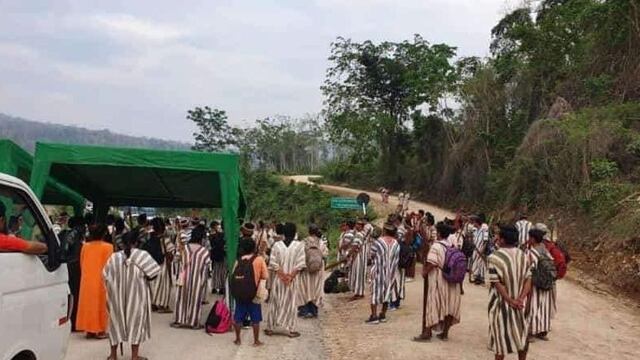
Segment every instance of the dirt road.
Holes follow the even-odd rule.
[[[465,293],[462,303],[462,322],[452,328],[449,342],[435,341],[427,344],[415,343],[409,340],[420,331],[422,296],[422,281],[407,283],[407,298],[400,310],[390,313],[388,323],[379,325],[366,325],[362,322],[367,318],[369,311],[368,301],[348,302],[348,295],[328,295],[322,319],[323,331],[328,352],[327,358],[335,359],[358,358],[381,359],[491,359],[493,354],[488,350],[487,315],[488,288],[465,284]],[[568,280],[558,282],[558,304],[559,312],[553,322],[553,330],[550,334],[550,341],[532,343],[530,350],[530,359],[640,359],[640,311],[615,297],[590,291]],[[432,212],[437,219],[453,215],[448,211],[422,203],[411,201],[411,210],[423,209]],[[383,205],[378,194],[370,193],[375,208],[382,216],[397,205],[397,197],[390,197],[390,205]],[[342,195],[355,195],[362,191],[337,186],[319,185],[326,191]],[[291,177],[294,181],[308,182],[308,176]]]

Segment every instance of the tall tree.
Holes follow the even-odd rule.
[[[195,123],[199,131],[193,134],[195,142],[192,150],[214,152],[226,150],[230,147],[238,145],[238,139],[241,134],[239,129],[231,127],[228,123],[228,118],[224,110],[214,109],[207,106],[201,108],[200,106],[188,111],[187,119]]]

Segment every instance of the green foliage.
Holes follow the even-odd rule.
[[[619,170],[618,165],[614,162],[607,159],[596,159],[591,162],[591,175],[593,180],[598,181],[607,180],[612,178],[617,175]]]
[[[217,152],[225,150],[232,146],[237,145],[239,133],[238,129],[232,128],[228,123],[228,118],[225,111],[204,106],[204,108],[198,107],[188,111],[187,119],[195,123],[199,131],[193,134],[195,143],[192,150],[212,152]]]

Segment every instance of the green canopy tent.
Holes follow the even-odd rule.
[[[17,177],[29,185],[32,171],[33,158],[30,154],[12,141],[7,139],[0,139],[0,172]],[[85,199],[79,194],[63,184],[51,177],[47,177],[46,181],[43,196],[41,197],[42,203],[50,205],[64,205],[73,206],[76,214],[81,214],[85,206]]]
[[[88,146],[37,143],[33,169],[31,179],[31,187],[37,196],[42,196],[47,178],[51,176],[66,184],[93,202],[95,215],[100,220],[105,218],[110,206],[167,207],[176,208],[221,208],[225,229],[225,239],[228,245],[227,257],[231,266],[235,261],[239,231],[239,219],[244,218],[246,207],[242,192],[239,168],[239,156],[232,154],[211,153]]]

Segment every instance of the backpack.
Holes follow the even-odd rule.
[[[249,259],[240,259],[237,264],[230,279],[230,288],[231,294],[236,301],[244,303],[251,303],[256,296],[258,290],[255,281],[253,263],[257,256],[253,256]]]
[[[461,284],[464,280],[467,272],[468,266],[467,258],[463,252],[454,246],[448,247],[444,244],[440,243],[446,249],[444,266],[442,270],[444,278],[447,282],[457,284]]]
[[[416,252],[422,248],[424,242],[423,238],[421,234],[417,233],[412,244],[412,248],[414,252]]]
[[[532,281],[534,286],[539,289],[544,290],[548,290],[552,289],[554,284],[556,280],[556,266],[554,260],[546,256],[540,256],[536,267],[532,271]]]
[[[214,305],[210,311],[205,324],[205,332],[209,334],[216,333],[224,333],[228,332],[231,326],[231,314],[229,309],[226,304],[221,300],[217,300]]]
[[[467,236],[466,238],[465,236],[462,245],[462,252],[467,258],[471,258],[472,257],[475,250],[476,249],[475,244],[472,238]]]
[[[400,249],[398,267],[401,269],[405,269],[409,268],[412,264],[415,253],[412,246],[407,244],[403,242],[400,242]]]
[[[572,260],[572,258],[567,248],[565,243],[558,241],[556,244],[556,245],[560,250],[563,254],[565,259],[565,263],[568,265]]]
[[[323,256],[322,252],[318,246],[312,245],[305,248],[306,266],[306,270],[310,273],[316,273],[323,270]]]
[[[545,247],[553,259],[554,264],[555,264],[557,279],[562,279],[566,275],[567,269],[567,263],[564,254],[560,248],[553,243],[549,241],[545,241]]]
[[[339,293],[340,291],[339,284],[339,280],[340,278],[344,278],[345,276],[344,272],[338,269],[336,269],[328,276],[324,283],[324,293]]]

